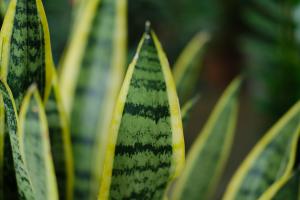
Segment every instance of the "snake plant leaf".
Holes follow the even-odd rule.
[[[3,99],[1,93],[0,95],[0,199],[4,199],[4,168],[3,170],[4,162],[4,148],[5,130],[5,117],[4,104]]]
[[[237,117],[237,99],[241,82],[240,78],[236,78],[228,87],[219,101],[216,106],[199,136],[191,148],[190,152],[188,154],[186,166],[175,187],[174,200],[184,199],[194,200],[203,199],[210,199],[216,188],[216,185],[219,181],[231,149]]]
[[[183,106],[181,110],[182,118],[182,120],[184,127],[186,126],[189,120],[192,109],[194,109],[194,108],[198,102],[200,98],[200,95],[198,94],[196,95],[191,99],[186,102]]]
[[[54,76],[50,93],[48,100],[45,104],[45,108],[49,130],[51,149],[58,185],[59,195],[60,199],[72,199],[73,190],[73,160],[71,146],[71,140],[69,126],[65,112],[62,104],[61,95],[57,82],[56,76]]]
[[[21,102],[28,88],[32,83],[36,83],[43,98],[46,98],[50,88],[52,70],[54,65],[53,64],[51,51],[49,31],[46,18],[41,0],[11,0],[5,17],[0,36],[0,43],[1,47],[0,52],[1,57],[0,62],[1,67],[0,72],[2,79],[7,82],[11,89],[15,99],[17,110],[19,109]]]
[[[4,182],[5,182],[4,187],[4,199],[20,199],[33,200],[35,199],[33,187],[25,163],[19,138],[17,134],[18,128],[18,121],[15,103],[10,89],[6,83],[0,80],[0,92],[2,96],[4,104],[0,105],[5,111],[5,129],[7,129],[8,133],[5,138],[4,150],[5,156],[4,154],[5,159],[11,159],[10,158],[11,155],[14,164],[6,167],[4,166]],[[12,197],[10,193],[6,193],[6,187],[13,186],[13,188],[7,188],[15,195],[17,190],[19,194],[19,198]],[[14,182],[11,178],[15,178],[18,188],[14,187]],[[12,175],[10,169],[14,169],[14,173]],[[5,164],[10,164],[5,160]],[[7,182],[5,178],[10,179]],[[10,147],[10,152],[9,150],[5,151]],[[10,140],[6,140],[7,137]],[[6,176],[11,175],[10,177]]]
[[[74,179],[74,198],[82,199],[97,198],[97,194],[99,189],[99,184],[103,163],[106,140],[114,106],[123,78],[123,74],[126,57],[126,8],[127,0],[89,0],[83,13],[77,29],[74,34],[62,65],[62,70],[60,76],[60,86],[67,114],[69,116],[71,125],[71,133],[74,161],[75,178]]]
[[[116,106],[110,130],[107,150],[104,164],[103,177],[101,184],[99,195],[99,199],[162,199],[168,185],[169,181],[178,176],[183,167],[184,159],[184,143],[181,118],[179,104],[175,87],[167,59],[157,38],[154,33],[150,31],[148,26],[146,33],[143,36],[138,48],[137,52],[127,72]]]
[[[180,104],[183,105],[191,96],[196,88],[196,85],[202,65],[199,64],[204,52],[204,46],[209,40],[209,34],[205,32],[200,32],[191,40],[183,51],[180,55],[174,66],[173,72],[176,85],[178,94],[180,100]]]
[[[230,183],[224,197],[225,200],[242,199],[258,199],[272,184],[291,173],[295,163],[297,144],[299,139],[300,111],[300,102],[298,102],[270,129],[249,154],[236,173]]]
[[[29,88],[29,89],[25,96],[21,106],[19,118],[20,121],[18,134],[20,142],[20,147],[23,153],[25,162],[31,181],[32,187],[33,185],[34,196],[36,200],[42,199],[47,200],[53,200],[58,199],[58,194],[56,181],[54,167],[51,155],[50,144],[48,130],[47,120],[45,112],[43,106],[41,98],[36,87],[34,86]]]
[[[260,200],[270,199],[275,200],[280,200],[291,199],[298,200],[300,196],[300,189],[299,185],[300,181],[300,172],[298,168],[292,175],[291,175],[284,177],[278,181],[273,184],[259,199]]]

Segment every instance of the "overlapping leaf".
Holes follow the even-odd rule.
[[[197,95],[195,96],[191,99],[186,102],[183,106],[181,110],[182,117],[182,121],[184,126],[185,127],[189,120],[192,109],[193,110],[200,98],[200,95]]]
[[[1,94],[0,96],[0,199],[4,199],[4,163],[4,148],[5,130],[5,117],[4,104],[3,99]]]
[[[203,48],[209,39],[209,35],[205,32],[201,32],[194,37],[188,44],[179,57],[174,66],[173,72],[179,98],[180,98],[180,104],[182,105],[190,98],[197,86],[197,82],[202,65],[200,63],[201,58],[203,54]]]
[[[19,199],[24,199],[31,200],[35,199],[35,197],[32,183],[27,170],[23,156],[22,151],[17,133],[18,125],[18,121],[16,111],[16,107],[13,98],[12,94],[7,84],[1,81],[0,84],[0,90],[3,100],[3,104],[0,105],[5,111],[5,129],[7,132],[5,136],[4,153],[5,162],[4,163],[7,167],[4,166],[4,194],[4,199],[18,199],[16,192],[17,190],[19,194]],[[17,182],[17,186],[15,185]]]
[[[270,130],[259,142],[254,148],[238,170],[231,181],[224,197],[225,200],[242,199],[258,199],[270,186],[283,177],[285,177],[291,174],[295,162],[297,145],[299,139],[300,115],[300,102],[299,102],[291,108]]]
[[[240,83],[240,79],[238,78],[231,83],[231,84],[224,93],[210,117],[207,123],[192,147],[188,155],[186,167],[182,175],[176,185],[174,199],[182,200],[187,199],[191,200],[202,199],[210,199],[214,193],[216,185],[218,182],[227,160],[230,151],[237,118],[237,99]]]
[[[51,150],[58,184],[59,194],[60,199],[72,199],[73,176],[73,159],[71,149],[71,143],[70,132],[64,109],[62,105],[61,97],[59,89],[57,83],[55,76],[52,83],[52,86],[48,100],[45,104],[45,108],[47,117],[51,147]]]
[[[109,135],[108,145],[103,174],[103,178],[99,194],[99,199],[162,199],[169,181],[180,173],[184,162],[184,145],[180,112],[178,100],[175,87],[167,59],[154,33],[146,32],[143,36],[134,59],[129,68],[118,99]]]
[[[57,186],[56,181],[54,167],[51,154],[49,136],[46,115],[44,111],[41,98],[39,95],[36,87],[30,87],[30,88],[25,96],[21,106],[20,113],[19,117],[20,121],[18,134],[25,164],[29,175],[33,190],[34,195],[34,199],[54,200],[58,198]]]
[[[99,188],[99,181],[101,173],[103,157],[106,141],[107,132],[116,98],[123,78],[123,73],[126,56],[125,54],[126,44],[126,0],[89,0],[87,3],[78,23],[64,60],[61,67],[60,85],[62,93],[62,99],[66,108],[67,114],[70,118],[71,122],[71,133],[73,149],[75,173],[74,192],[74,198],[83,199],[96,198],[97,192]]]
[[[1,57],[0,61],[1,67],[0,69],[2,78],[7,82],[11,89],[15,99],[17,108],[18,109],[26,91],[32,83],[36,83],[43,98],[45,98],[49,92],[51,80],[51,73],[53,66],[50,43],[50,37],[46,18],[41,0],[11,0],[7,11],[1,31],[0,40],[0,47],[1,45],[0,53]]]
[[[298,168],[293,174],[282,178],[278,181],[273,184],[259,199],[260,200],[270,199],[275,200],[283,200],[288,199],[295,200],[299,199],[300,195],[300,189],[299,185],[300,181],[300,172]]]

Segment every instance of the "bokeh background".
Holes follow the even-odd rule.
[[[282,114],[300,98],[300,58],[299,54],[300,40],[300,1],[296,0],[129,0],[128,11],[128,29],[129,33],[128,46],[128,61],[129,63],[135,51],[138,42],[144,30],[145,21],[150,20],[154,29],[162,43],[170,62],[171,66],[175,63],[177,57],[191,38],[200,31],[209,32],[211,39],[205,50],[203,59],[199,60],[198,64],[202,66],[197,86],[197,93],[201,94],[201,99],[192,113],[188,126],[185,130],[186,144],[187,151],[198,134],[223,90],[234,77],[242,73],[245,80],[240,99],[240,107],[238,124],[231,156],[215,199],[220,199],[227,183],[239,164],[258,140]],[[63,58],[64,50],[72,33],[74,18],[77,9],[75,0],[43,0],[50,28],[52,46],[55,62],[59,68],[59,61]]]

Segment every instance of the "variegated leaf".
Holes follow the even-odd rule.
[[[170,180],[179,175],[183,167],[184,161],[184,144],[180,111],[175,85],[172,76],[167,59],[155,34],[148,29],[143,36],[133,61],[129,67],[116,106],[110,130],[107,150],[104,165],[103,178],[101,184],[99,195],[99,199],[162,199]]]
[[[60,89],[63,91],[62,96],[66,110],[71,122],[71,134],[74,158],[75,175],[74,190],[74,198],[79,199],[88,198],[96,198],[102,169],[107,134],[115,101],[117,97],[123,77],[123,73],[126,56],[125,52],[126,46],[126,0],[89,0],[76,27],[74,34],[65,57],[62,63],[62,69],[60,79]]]
[[[215,191],[218,182],[223,171],[229,155],[233,139],[235,127],[237,119],[237,99],[239,92],[240,82],[240,78],[237,78],[230,84],[217,104],[210,117],[188,154],[186,166],[174,189],[175,192],[174,199],[178,200],[182,200],[186,199],[190,200],[207,199],[211,199]]]
[[[71,142],[70,131],[68,121],[62,104],[61,95],[59,88],[57,84],[56,76],[54,76],[50,93],[48,100],[45,104],[45,108],[48,122],[51,150],[53,158],[58,185],[60,199],[67,199],[71,200],[73,195],[73,183],[74,179],[73,168],[73,159],[72,155]]]
[[[200,71],[203,65],[199,63],[203,55],[204,45],[209,41],[209,35],[205,32],[201,32],[196,35],[188,44],[179,57],[174,66],[173,72],[176,85],[178,94],[180,100],[180,104],[183,105],[190,98],[194,91],[197,87],[197,81],[199,77]]]
[[[41,98],[36,87],[30,87],[28,91],[25,96],[21,106],[19,118],[20,122],[19,125],[18,134],[25,164],[27,168],[34,195],[34,199],[39,200],[54,200],[58,199],[57,185],[55,175],[54,167],[51,154],[49,137],[47,121],[45,112],[43,107]]]
[[[11,91],[6,83],[0,81],[0,92],[2,96],[4,104],[0,105],[5,111],[5,130],[7,130],[7,133],[5,133],[4,156],[5,159],[4,164],[4,199],[16,199],[35,200],[35,197],[32,183],[27,170],[24,159],[20,142],[19,138],[17,134],[18,128],[18,122],[16,108]],[[19,198],[17,196],[17,190],[18,194]]]
[[[297,144],[299,139],[300,123],[300,102],[298,102],[270,129],[249,154],[236,173],[230,183],[223,199],[228,200],[238,199],[236,200],[251,199],[257,199],[272,185],[283,177],[287,176],[291,173],[295,163]]]
[[[11,89],[16,102],[17,110],[19,110],[20,104],[28,88],[32,83],[36,83],[43,98],[46,98],[50,88],[51,79],[51,75],[53,64],[50,43],[50,37],[46,18],[41,0],[11,0],[5,17],[0,36],[0,58],[1,56],[0,63],[1,66],[0,71],[1,77],[7,82]]]

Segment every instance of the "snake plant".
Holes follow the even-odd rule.
[[[205,32],[196,35],[187,46],[176,63],[172,72],[166,55],[158,38],[147,21],[145,32],[142,36],[135,55],[125,75],[127,26],[126,27],[127,4],[126,0],[101,0],[75,1],[78,6],[69,43],[59,67],[55,67],[52,56],[49,28],[41,0],[10,0],[5,16],[0,36],[0,199],[45,200],[65,199],[69,200],[76,199],[144,199],[148,200],[171,199],[212,199],[229,157],[238,118],[238,98],[242,80],[241,76],[233,80],[221,97],[188,154],[185,162],[185,147],[182,121],[188,123],[191,111],[200,99],[199,94],[195,94],[196,82],[202,66],[197,64],[203,55],[205,45],[209,40],[209,34]],[[296,160],[300,129],[300,103],[297,103],[257,144],[233,177],[224,196],[224,200],[239,199],[279,199],[299,197],[299,172]]]

